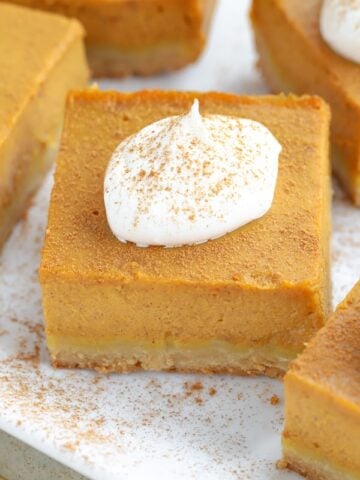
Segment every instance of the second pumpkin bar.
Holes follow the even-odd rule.
[[[83,25],[86,31],[86,40],[89,64],[95,77],[120,77],[133,74],[150,75],[165,71],[178,69],[196,60],[201,53],[204,47],[216,0],[51,0],[10,0],[15,3],[34,8],[43,9],[78,19]]]
[[[332,110],[332,122],[331,131],[333,168],[342,184],[356,205],[360,206],[360,65],[341,56],[327,45],[322,36],[320,26],[321,9],[324,2],[320,0],[303,1],[291,0],[252,0],[251,19],[258,51],[261,69],[274,92],[291,92],[299,94],[307,93],[319,95],[328,102]],[[344,12],[346,12],[346,5],[355,7],[356,2],[344,2]],[[335,5],[342,2],[331,2]]]

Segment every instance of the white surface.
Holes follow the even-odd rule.
[[[208,377],[168,374],[102,375],[85,371],[55,371],[50,367],[44,339],[37,269],[45,224],[50,182],[46,182],[26,220],[19,224],[0,258],[0,329],[0,427],[89,477],[99,480],[151,479],[254,480],[291,480],[299,477],[290,473],[277,471],[273,463],[280,458],[280,438],[283,402],[281,382],[260,378],[251,379],[219,376]],[[247,1],[221,0],[209,48],[200,63],[180,73],[149,80],[128,80],[110,85],[128,90],[146,86],[191,89],[213,89],[237,92],[262,92],[266,90],[254,67],[255,59],[245,13]],[[333,263],[334,301],[338,302],[357,279],[360,272],[359,212],[338,194],[334,207]],[[204,388],[189,395],[185,382],[203,382]],[[280,403],[277,407],[270,404],[272,394],[280,395]],[[217,393],[210,396],[208,388],[215,388]]]
[[[281,146],[272,133],[262,124],[253,120],[219,115],[200,115],[199,102],[196,98],[192,107],[184,114],[162,119],[147,126],[118,145],[109,162],[104,183],[104,201],[108,223],[115,236],[122,242],[130,241],[141,247],[152,245],[171,247],[199,244],[222,236],[264,215],[272,205],[278,173],[278,162]]]

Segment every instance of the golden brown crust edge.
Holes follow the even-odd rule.
[[[319,469],[312,465],[306,464],[302,461],[289,454],[285,453],[284,458],[280,463],[281,465],[281,469],[288,469],[293,471],[297,473],[310,480],[345,480],[339,475],[335,474],[329,474],[329,472],[320,471]]]
[[[160,370],[164,372],[185,373],[193,373],[210,375],[217,374],[223,374],[243,376],[267,376],[271,378],[282,379],[285,372],[280,368],[273,366],[259,365],[249,369],[248,368],[234,367],[226,368],[222,367],[202,368],[187,368],[165,367]],[[96,362],[87,360],[70,362],[61,360],[57,358],[52,358],[52,365],[54,368],[83,369],[89,369],[104,373],[131,373],[144,370],[140,361],[136,362],[133,366],[125,362],[118,362],[107,365],[102,365]]]
[[[182,52],[177,54],[169,49],[169,51],[156,53],[156,49],[152,55],[142,59],[136,58],[132,58],[121,53],[110,47],[109,48],[103,47],[100,49],[94,46],[88,45],[87,52],[89,63],[91,68],[92,76],[96,78],[123,78],[131,75],[145,77],[168,72],[177,71],[194,62],[200,57],[203,47],[187,52]]]

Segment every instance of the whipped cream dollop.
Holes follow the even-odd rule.
[[[182,115],[165,118],[150,125],[120,143],[111,157],[104,181],[104,199],[108,223],[115,236],[122,242],[130,241],[141,247],[156,245],[171,247],[200,243],[219,237],[263,216],[271,206],[277,181],[278,159],[281,149],[279,142],[265,126],[253,120],[219,115],[200,115],[199,102],[195,100],[189,113]]]
[[[360,0],[324,0],[320,18],[320,29],[322,37],[335,52],[349,60],[360,63]]]

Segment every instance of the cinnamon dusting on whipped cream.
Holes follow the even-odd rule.
[[[252,120],[220,115],[200,115],[199,103],[196,99],[188,113],[163,119],[148,126],[123,141],[116,149],[109,163],[104,182],[104,198],[108,222],[115,236],[122,242],[132,241],[139,246],[159,245],[170,247],[201,243],[224,235],[264,215],[271,207],[277,178],[278,162],[281,146],[269,130],[263,125]]]

